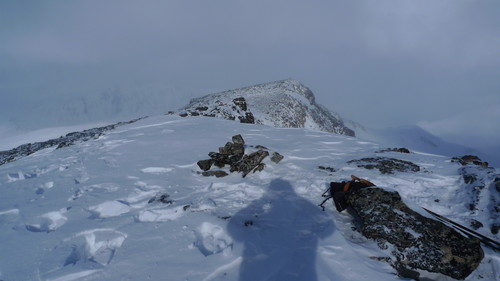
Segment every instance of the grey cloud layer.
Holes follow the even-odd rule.
[[[291,77],[300,80],[316,93],[318,101],[347,117],[369,126],[389,126],[444,119],[473,107],[500,106],[499,92],[500,88],[500,1],[398,1],[224,1],[213,1],[22,1],[3,1],[0,5],[0,35],[3,39],[0,48],[0,94],[14,104],[24,104],[30,100],[58,99],[59,95],[76,96],[135,81],[142,83],[163,83],[201,94]],[[8,105],[3,114],[13,109]]]

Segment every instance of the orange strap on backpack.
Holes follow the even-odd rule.
[[[348,182],[344,185],[343,192],[347,192],[349,189],[351,181],[349,182]]]
[[[343,192],[347,192],[349,189],[351,183],[354,182],[358,181],[367,185],[368,186],[375,186],[374,184],[367,180],[359,178],[353,175],[351,175],[352,180],[344,185]]]

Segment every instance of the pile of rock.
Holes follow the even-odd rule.
[[[383,174],[392,174],[396,171],[403,172],[416,172],[420,171],[420,167],[412,162],[393,158],[379,157],[372,158],[364,158],[355,160],[351,160],[347,162],[349,164],[353,163],[360,167],[368,169],[377,169]]]
[[[262,161],[268,156],[270,155],[268,149],[262,146],[256,146],[257,150],[249,154],[245,154],[245,142],[241,135],[236,135],[232,137],[232,142],[227,142],[223,147],[219,147],[219,152],[210,152],[208,155],[210,159],[201,160],[196,163],[203,172],[201,174],[205,176],[210,176],[223,177],[228,175],[228,173],[222,170],[209,170],[214,166],[218,168],[224,168],[227,164],[230,168],[229,172],[241,172],[244,178],[250,172],[262,171],[266,165]],[[271,159],[274,163],[279,163],[284,157],[277,152],[273,152]]]

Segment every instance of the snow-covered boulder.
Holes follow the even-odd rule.
[[[329,132],[351,136],[355,135],[354,131],[344,125],[342,118],[324,107],[316,103],[314,95],[312,91],[295,80],[283,80],[275,82],[267,83],[208,95],[198,98],[192,99],[189,104],[177,112],[181,116],[203,116],[218,117],[231,120],[239,120],[243,123],[253,123],[286,128],[304,128]]]

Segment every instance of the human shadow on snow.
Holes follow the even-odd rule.
[[[291,184],[287,180],[275,179],[271,183],[266,194],[233,216],[228,225],[228,231],[234,240],[244,243],[244,247],[239,276],[240,281],[270,280],[279,281],[307,280],[312,281],[317,280],[315,264],[316,260],[318,239],[324,238],[333,232],[333,222],[320,208],[299,196],[295,193]]]

